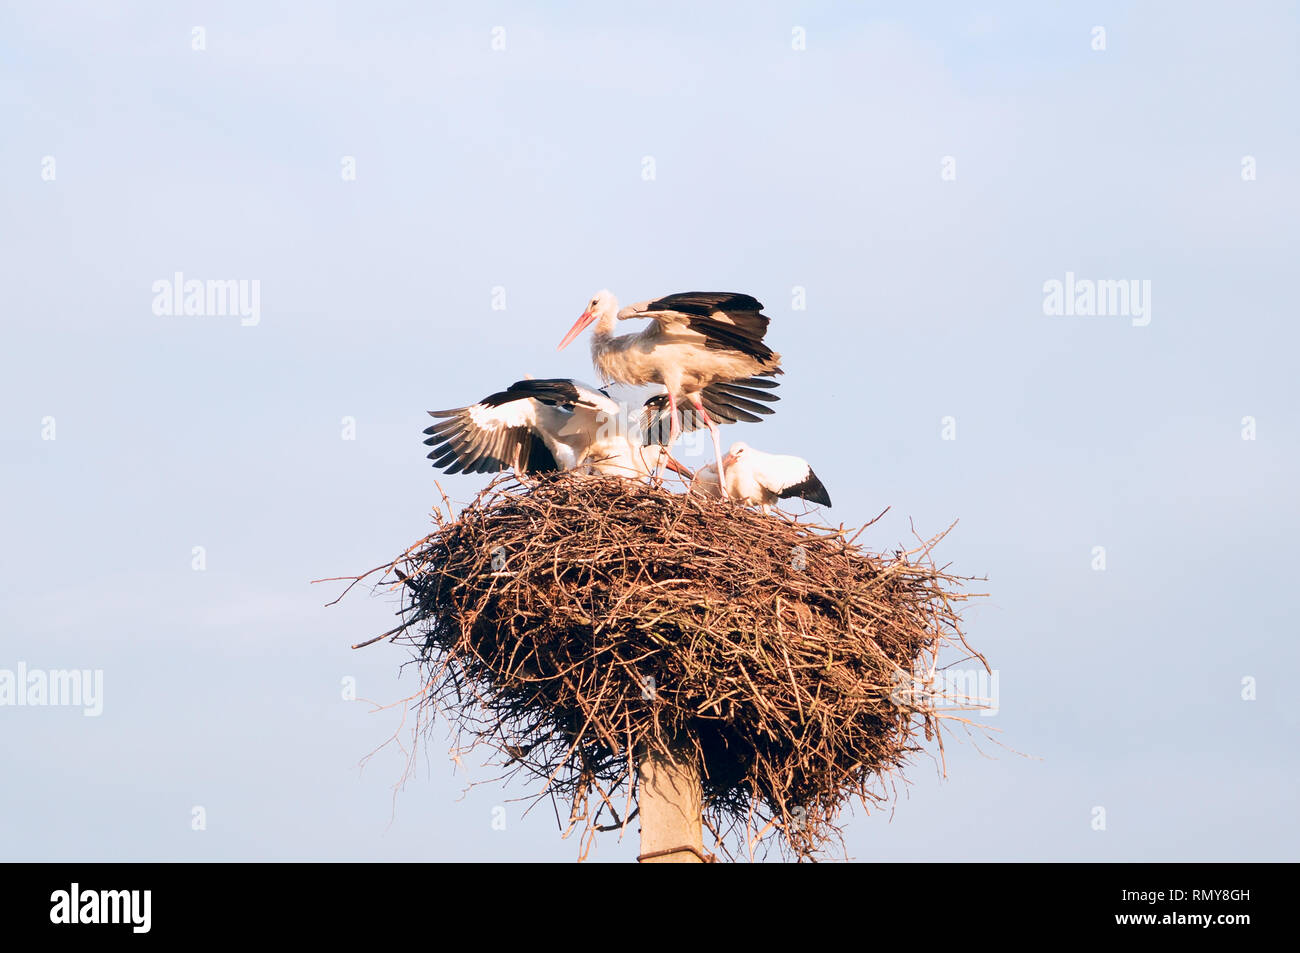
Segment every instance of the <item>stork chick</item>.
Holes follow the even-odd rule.
[[[744,442],[734,442],[722,460],[724,477],[720,480],[718,467],[711,463],[697,471],[691,487],[719,500],[724,496],[722,488],[725,481],[727,498],[749,505],[757,505],[767,515],[770,506],[780,499],[796,497],[830,507],[831,501],[827,491],[806,460],[795,456],[769,454],[754,449]]]

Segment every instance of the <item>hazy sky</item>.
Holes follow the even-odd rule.
[[[307,584],[383,563],[425,532],[436,489],[420,440],[427,410],[462,405],[528,374],[592,378],[585,343],[557,355],[555,345],[597,288],[629,301],[693,288],[745,291],[765,302],[786,370],[776,416],[722,435],[810,459],[836,503],[826,516],[853,525],[893,507],[865,540],[881,550],[961,520],[938,552],[958,572],[988,576],[989,598],[967,612],[968,636],[999,672],[998,746],[949,739],[946,780],[919,758],[893,811],[850,816],[847,849],[856,860],[1297,859],[1297,711],[1282,692],[1300,664],[1293,606],[1300,437],[1296,396],[1300,18],[1294,4],[936,4],[658,3],[568,5],[564,13],[520,4],[9,3],[0,13],[0,475],[0,670],[102,670],[102,715],[72,707],[0,706],[0,859],[573,859],[548,804],[523,817],[524,787],[466,786],[496,774],[473,760],[457,770],[435,736],[411,783],[392,797],[404,760],[390,747],[361,770],[359,761],[401,727],[401,711],[342,700],[345,678],[363,698],[390,705],[417,689],[401,649],[348,647],[393,625],[391,600]],[[258,283],[258,318],[156,314],[154,283],[184,277]],[[1068,276],[1149,287],[1146,316],[1045,314],[1045,284]],[[599,841],[597,860],[634,858],[636,833]],[[467,500],[483,480],[459,477],[442,483]]]

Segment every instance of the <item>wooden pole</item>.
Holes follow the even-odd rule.
[[[693,749],[685,745],[670,745],[671,754],[647,747],[638,763],[638,804],[641,829],[639,860],[644,863],[704,863],[702,820],[702,792],[699,765]]]

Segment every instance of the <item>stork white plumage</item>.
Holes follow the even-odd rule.
[[[762,304],[747,294],[693,291],[638,303],[619,310],[617,299],[608,291],[597,292],[558,347],[562,349],[593,323],[592,361],[603,381],[615,381],[632,385],[655,383],[665,386],[668,398],[670,431],[666,445],[671,448],[682,429],[678,404],[692,405],[701,422],[709,428],[719,469],[724,470],[718,422],[755,421],[774,411],[765,404],[779,399],[768,391],[778,385],[769,378],[781,373],[779,355],[762,342],[770,320],[762,311]],[[647,318],[651,323],[638,333],[613,337],[616,320]]]
[[[467,407],[428,413],[442,421],[424,429],[434,466],[448,473],[496,472],[510,468],[521,474],[569,470],[630,477],[648,477],[662,464],[690,478],[690,471],[674,460],[654,438],[662,429],[661,418],[667,399],[661,394],[635,404],[613,400],[609,393],[571,379],[524,379]]]
[[[724,458],[726,475],[720,478],[718,468],[710,464],[698,470],[691,487],[711,496],[721,499],[725,485],[727,498],[750,505],[759,505],[765,514],[778,499],[797,497],[830,507],[831,501],[827,491],[806,460],[796,456],[769,454],[754,449],[744,442],[734,442]]]

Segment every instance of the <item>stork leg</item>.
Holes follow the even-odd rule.
[[[676,401],[671,388],[668,392],[668,397],[670,412],[670,430],[667,444],[664,450],[670,450],[680,434],[680,429]],[[656,485],[662,485],[663,479],[663,472],[666,462],[666,454],[660,454],[654,472],[654,481]]]
[[[696,410],[704,421],[710,432],[715,451],[719,477],[719,482],[723,497],[727,497],[726,480],[720,445],[720,434],[718,426],[709,416],[705,410],[699,397],[695,396],[692,400]]]

